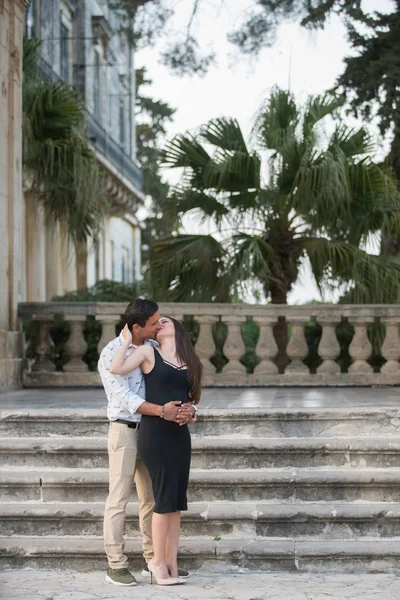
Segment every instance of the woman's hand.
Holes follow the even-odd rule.
[[[127,324],[126,324],[123,329],[122,334],[124,341],[124,342],[128,347],[131,345],[132,341],[132,334]]]

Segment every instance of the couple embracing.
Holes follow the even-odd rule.
[[[171,317],[160,317],[158,306],[153,300],[139,298],[129,304],[125,313],[125,326],[121,334],[104,348],[100,356],[98,367],[108,401],[107,415],[110,422],[108,440],[109,466],[109,493],[106,503],[104,521],[104,538],[109,567],[106,580],[117,585],[136,585],[136,580],[128,569],[128,559],[124,552],[124,526],[127,506],[135,479],[139,505],[139,525],[143,540],[143,553],[147,566],[141,573],[155,579],[159,585],[175,585],[184,583],[189,573],[177,567],[177,559],[180,531],[180,512],[187,509],[187,493],[191,456],[191,439],[187,424],[196,420],[196,413],[201,391],[202,366],[182,325]]]

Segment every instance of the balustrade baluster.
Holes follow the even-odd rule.
[[[367,326],[374,321],[373,317],[360,316],[360,317],[351,317],[351,323],[354,327],[355,331],[352,341],[349,347],[349,353],[354,362],[349,366],[349,373],[356,374],[368,374],[373,372],[373,368],[367,363],[367,359],[371,356],[372,348],[367,333]]]
[[[322,364],[317,369],[317,373],[328,374],[334,375],[340,373],[340,366],[336,363],[335,359],[337,359],[340,353],[340,345],[336,336],[336,326],[341,322],[341,318],[333,316],[331,317],[319,317],[318,322],[322,328],[322,335],[318,347],[318,353],[323,360]]]
[[[49,331],[51,325],[55,319],[54,315],[33,315],[32,319],[36,324],[36,329],[37,333],[36,342],[34,346],[34,352],[38,355],[31,367],[32,371],[45,371],[52,372],[56,370],[56,367],[52,360],[54,352],[54,344]]]
[[[121,317],[117,315],[96,315],[96,320],[99,321],[102,327],[102,334],[97,346],[98,353],[101,354],[103,349],[110,341],[116,337],[115,328]]]
[[[262,360],[255,368],[254,373],[258,383],[262,383],[267,382],[269,376],[272,375],[278,374],[279,370],[272,360],[278,354],[278,348],[273,333],[273,326],[276,321],[276,317],[255,317],[254,320],[256,324],[260,327],[260,333],[258,342],[256,348],[256,355]]]
[[[213,324],[218,321],[218,316],[200,315],[194,317],[200,326],[199,335],[195,347],[196,352],[201,360],[204,370],[204,384],[211,383],[215,376],[216,370],[214,366],[210,361],[210,358],[215,354],[215,346],[212,331]]]
[[[86,316],[77,316],[67,315],[63,318],[70,324],[71,332],[69,337],[65,345],[65,348],[70,359],[64,366],[63,369],[66,372],[84,372],[88,370],[88,365],[81,359],[86,352],[87,346],[83,336],[83,327],[86,320]]]
[[[309,373],[309,369],[303,362],[308,353],[308,346],[305,339],[304,328],[309,321],[309,317],[297,316],[288,316],[286,319],[288,326],[291,326],[291,334],[286,351],[288,356],[291,361],[289,365],[285,368],[285,373],[296,374],[300,374]]]
[[[381,318],[381,324],[385,325],[386,333],[384,341],[381,350],[382,356],[388,361],[381,367],[381,373],[387,375],[394,375],[398,376],[400,371],[400,365],[399,361],[400,357],[400,346],[399,323],[398,317],[389,317],[387,318]]]
[[[241,326],[245,319],[245,318],[238,316],[222,316],[221,320],[228,326],[228,333],[226,341],[224,345],[223,352],[226,357],[229,361],[223,368],[222,372],[224,379],[233,384],[242,383],[246,380],[246,368],[239,360],[244,354],[246,349],[241,334]]]

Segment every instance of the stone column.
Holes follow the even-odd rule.
[[[399,377],[400,373],[400,365],[399,361],[400,357],[400,344],[399,325],[399,321],[397,317],[388,318],[382,318],[381,323],[385,326],[386,332],[385,338],[381,350],[382,356],[388,361],[381,367],[381,374],[395,376]]]
[[[336,327],[341,321],[341,317],[331,316],[333,317],[328,317],[318,318],[318,322],[322,327],[322,334],[318,348],[318,353],[323,360],[322,364],[317,369],[317,373],[336,374],[340,373],[340,367],[335,361],[340,353],[340,346],[336,336]]]
[[[21,385],[23,342],[17,311],[18,302],[25,300],[25,284],[24,261],[25,257],[24,222],[24,202],[22,190],[22,96],[21,92],[22,80],[22,49],[24,12],[29,2],[22,0],[0,1],[0,183],[0,204],[2,211],[0,222],[0,238],[1,242],[0,261],[0,390]]]
[[[26,223],[26,259],[25,263],[26,271],[26,281],[27,285],[26,298],[27,301],[46,302],[46,253],[44,213],[36,194],[27,190],[24,195],[25,199]]]
[[[247,376],[246,369],[239,360],[245,354],[245,347],[241,333],[241,326],[245,319],[239,316],[231,316],[222,316],[221,320],[228,326],[228,335],[223,350],[224,354],[229,361],[224,367],[222,372],[223,380],[232,385],[242,385],[246,382]]]
[[[34,348],[37,357],[35,361],[32,365],[32,371],[42,371],[51,372],[56,370],[56,367],[52,360],[54,353],[54,343],[51,337],[49,330],[55,319],[54,315],[33,315],[32,319],[36,324],[36,342]]]
[[[354,327],[355,331],[352,341],[349,347],[349,353],[353,361],[349,368],[349,373],[356,374],[368,374],[373,372],[373,368],[366,361],[371,356],[372,348],[367,333],[367,326],[374,321],[373,317],[366,317],[362,316],[360,317],[351,317],[351,323]]]
[[[58,295],[62,295],[63,291],[62,282],[62,263],[61,240],[60,228],[59,223],[47,223],[46,226],[46,301],[52,301],[53,297]]]
[[[209,359],[215,354],[215,346],[212,333],[212,327],[214,323],[218,321],[218,317],[207,315],[194,316],[196,321],[200,324],[200,330],[195,349],[202,363],[204,370],[204,384],[211,384],[215,378],[216,369]]]
[[[267,383],[269,376],[278,374],[278,367],[271,360],[277,356],[278,348],[273,333],[273,326],[276,322],[276,317],[255,317],[254,320],[256,324],[260,327],[260,334],[256,349],[256,354],[261,360],[254,370],[254,375],[257,379],[257,383]]]
[[[75,250],[73,244],[68,236],[66,223],[62,223],[60,226],[61,239],[60,237],[61,263],[61,281],[62,295],[73,290],[77,289],[76,278],[76,263]]]
[[[287,347],[287,354],[291,362],[285,369],[285,373],[296,374],[308,374],[309,370],[303,361],[306,357],[308,353],[308,345],[307,345],[304,333],[304,328],[309,321],[309,317],[295,316],[287,316],[286,321],[291,328],[291,335]]]
[[[102,326],[102,334],[97,347],[98,352],[100,356],[103,349],[110,341],[116,337],[115,328],[120,319],[120,316],[112,315],[96,315],[96,320],[100,322]]]

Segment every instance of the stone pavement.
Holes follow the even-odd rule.
[[[316,600],[398,600],[400,596],[400,577],[390,574],[312,574],[262,573],[219,575],[202,571],[194,572],[186,584],[178,587],[166,588],[152,585],[140,575],[137,587],[120,588],[104,582],[104,572],[79,573],[68,571],[13,570],[0,572],[0,599],[5,600],[121,600],[130,599],[147,600]]]
[[[203,390],[199,409],[300,409],[324,408],[375,407],[382,406],[400,408],[400,386],[380,386],[378,387],[337,387],[316,388],[308,387],[234,388],[207,388]],[[104,390],[100,388],[68,388],[22,389],[0,394],[0,410],[23,409],[104,409],[105,416],[107,403]]]

